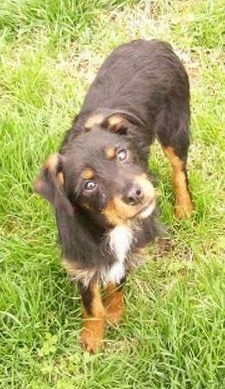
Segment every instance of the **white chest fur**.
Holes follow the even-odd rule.
[[[122,225],[118,226],[117,226],[110,232],[109,236],[110,242],[110,248],[117,258],[119,262],[123,263],[131,247],[132,239],[133,238],[132,231],[129,227]]]
[[[105,283],[110,282],[118,284],[122,279],[125,275],[125,260],[131,248],[132,241],[133,237],[132,231],[128,226],[120,225],[122,226],[117,226],[110,232],[109,237],[109,245],[111,250],[117,259],[116,261],[108,271],[103,271],[102,278]]]

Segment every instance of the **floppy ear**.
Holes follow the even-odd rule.
[[[96,112],[91,116],[88,119],[85,124],[85,128],[90,130],[93,126],[98,125],[106,128],[113,132],[115,132],[125,134],[127,129],[128,124],[127,121],[131,123],[136,125],[143,126],[145,123],[139,117],[134,114],[124,110],[102,109],[100,112],[100,110]]]
[[[63,175],[62,171],[63,159],[60,154],[54,154],[48,158],[43,167],[41,171],[40,175],[36,180],[34,186],[34,190],[43,197],[51,203],[56,210],[64,210],[67,214],[73,215],[73,209],[72,205],[66,195],[63,185]]]
[[[109,116],[103,121],[102,126],[106,128],[112,132],[117,133],[122,135],[126,135],[127,134],[127,130],[128,124],[126,118],[120,114],[116,113],[114,113]]]
[[[127,126],[127,121],[133,124],[138,125],[144,125],[144,123],[139,117],[134,114],[124,110],[115,110],[108,114],[104,121],[103,120],[102,126],[104,126],[108,127],[111,131],[116,132],[122,128]]]

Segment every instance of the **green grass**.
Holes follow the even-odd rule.
[[[0,119],[0,312],[1,317],[0,340],[0,387],[6,389],[50,389],[144,388],[157,389],[221,389],[225,387],[225,166],[225,140],[224,133],[225,111],[224,88],[225,81],[224,6],[222,1],[165,1],[85,1],[3,0],[0,6],[0,48],[1,52],[0,73],[1,104]],[[83,351],[78,342],[81,320],[80,298],[76,288],[69,283],[58,261],[60,253],[56,241],[55,221],[50,206],[32,193],[32,183],[46,156],[57,150],[64,133],[81,104],[88,87],[103,59],[117,44],[139,37],[149,38],[156,37],[170,41],[184,62],[190,75],[192,95],[192,142],[189,159],[190,182],[196,207],[195,215],[189,221],[177,222],[173,216],[173,201],[169,167],[158,146],[154,145],[150,164],[158,176],[157,183],[160,194],[161,218],[167,227],[167,234],[172,244],[169,251],[156,245],[149,248],[149,261],[129,278],[126,288],[126,316],[121,326],[107,332],[103,350],[92,357]]]

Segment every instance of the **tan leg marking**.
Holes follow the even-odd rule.
[[[187,179],[185,172],[185,165],[183,161],[176,155],[172,147],[163,148],[163,150],[170,162],[172,167],[172,176],[173,184],[175,192],[175,213],[177,218],[182,218],[189,217],[192,213],[194,209],[189,190],[188,186]]]
[[[106,312],[106,320],[111,324],[118,324],[122,319],[124,310],[123,291],[117,287],[117,286],[112,283],[109,283],[106,287],[106,296],[104,300],[104,305]]]
[[[87,351],[93,353],[98,351],[102,343],[105,327],[105,310],[101,298],[98,282],[97,281],[92,284],[91,290],[92,295],[91,308],[91,313],[88,313],[84,307],[84,317],[83,328],[81,334],[81,340],[84,347]]]

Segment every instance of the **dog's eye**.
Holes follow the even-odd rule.
[[[88,191],[92,191],[96,188],[97,184],[96,182],[92,181],[86,181],[84,187],[85,190]]]
[[[127,158],[127,156],[128,154],[126,149],[122,149],[118,150],[117,154],[117,158],[121,161],[125,161]]]

